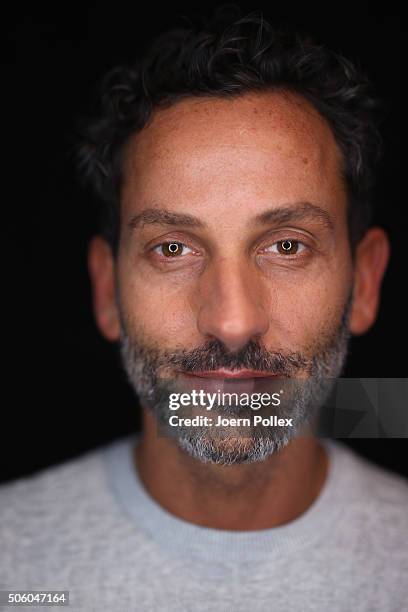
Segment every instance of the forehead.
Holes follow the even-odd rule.
[[[156,110],[142,131],[130,137],[124,151],[123,192],[124,207],[129,204],[129,194],[138,189],[138,196],[154,196],[166,189],[171,189],[181,203],[186,196],[197,196],[200,200],[236,190],[242,196],[261,195],[265,188],[272,199],[309,198],[318,197],[325,191],[329,198],[344,187],[341,177],[342,156],[329,124],[305,98],[292,92],[276,91],[240,95],[234,98],[187,98],[168,108]]]

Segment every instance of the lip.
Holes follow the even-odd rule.
[[[199,378],[224,379],[238,379],[261,378],[277,378],[278,375],[266,372],[262,372],[253,370],[242,370],[234,371],[219,369],[220,370],[208,371],[182,372],[184,376]]]

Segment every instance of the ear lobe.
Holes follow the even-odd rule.
[[[88,250],[88,269],[91,281],[93,300],[93,308],[96,321],[98,327],[103,336],[108,340],[113,341],[117,341],[120,336],[120,328],[119,319],[116,301],[115,284],[115,264],[111,248],[107,242],[101,236],[95,236],[90,242]]]
[[[366,332],[374,323],[377,315],[380,297],[381,285],[390,255],[390,247],[387,235],[383,229],[378,227],[373,227],[368,230],[364,237],[356,248],[353,303],[350,319],[350,331],[355,335],[360,335]]]

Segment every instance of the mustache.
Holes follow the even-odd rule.
[[[312,360],[297,352],[268,351],[255,341],[251,340],[237,352],[229,352],[220,340],[214,339],[201,346],[190,351],[186,350],[167,352],[160,359],[160,366],[169,366],[186,372],[203,371],[213,371],[221,368],[236,369],[251,369],[276,375],[289,376],[296,370],[312,367]]]

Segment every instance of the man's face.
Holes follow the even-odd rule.
[[[184,373],[223,368],[227,370],[252,369],[295,378],[338,376],[346,354],[348,316],[353,282],[353,270],[347,228],[347,197],[341,173],[341,154],[328,124],[306,100],[293,94],[278,92],[243,96],[232,99],[188,99],[156,113],[148,126],[130,140],[125,148],[121,213],[121,235],[116,267],[118,305],[120,313],[123,363],[141,399],[164,381],[183,378]],[[218,442],[235,460],[248,459],[248,443],[233,439]],[[287,436],[269,445],[269,453],[290,440]],[[182,446],[194,454],[191,439]],[[304,414],[309,406],[303,405],[298,412]]]

